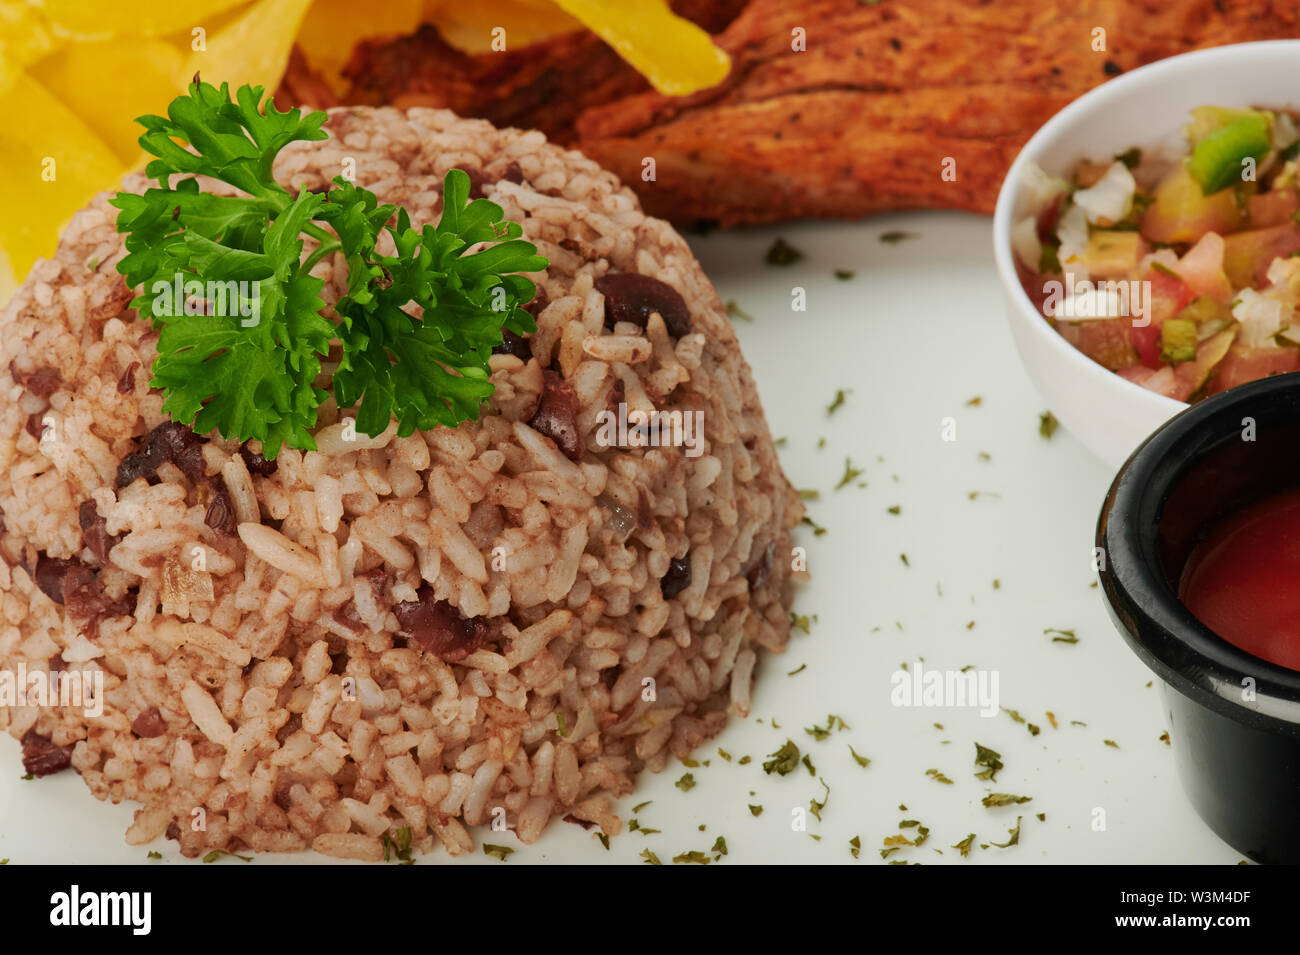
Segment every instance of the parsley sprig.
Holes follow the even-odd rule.
[[[470,198],[468,174],[455,168],[444,178],[442,218],[437,225],[413,226],[408,213],[339,175],[326,193],[286,190],[271,174],[276,155],[291,142],[326,140],[324,112],[278,111],[261,87],[242,86],[231,99],[228,83],[218,88],[197,79],[169,105],[167,117],[143,116],[140,144],[153,158],[145,172],[160,184],[141,195],[120,192],[113,200],[128,253],[117,268],[140,294],[131,304],[160,331],[151,385],[165,392],[164,412],[202,434],[214,430],[230,440],[260,440],[265,458],[274,458],[282,445],[312,450],[318,408],[331,394],[317,382],[335,342],[339,360],[329,383],[339,409],[356,408],[356,429],[377,436],[396,418],[400,435],[475,418],[493,390],[488,359],[504,328],[521,335],[536,329],[524,306],[536,292],[534,283],[517,272],[539,272],[549,264],[496,203]],[[309,272],[323,257],[341,251],[347,266],[347,292],[333,308],[333,321],[320,294],[324,283]],[[234,197],[203,192],[198,175],[220,180],[241,191]],[[204,308],[187,309],[174,299],[178,283],[186,296],[204,300]],[[307,238],[317,246],[303,258]]]

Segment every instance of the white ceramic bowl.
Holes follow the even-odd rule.
[[[1057,418],[1088,450],[1117,469],[1144,438],[1187,404],[1150,392],[1097,364],[1066,342],[1046,321],[1024,292],[1016,272],[1010,238],[1011,228],[1028,213],[1021,188],[1026,166],[1033,161],[1051,174],[1066,176],[1080,158],[1104,159],[1134,146],[1155,147],[1186,123],[1190,109],[1202,105],[1278,107],[1300,103],[1300,39],[1232,45],[1189,53],[1153,63],[1111,80],[1074,101],[1046,123],[1027,143],[1013,164],[1000,190],[993,225],[995,255],[1014,339],[1028,374]]]

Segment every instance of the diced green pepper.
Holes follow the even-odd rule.
[[[1253,113],[1233,120],[1207,134],[1196,145],[1188,161],[1187,168],[1192,177],[1200,186],[1204,195],[1214,194],[1241,180],[1243,161],[1248,158],[1258,161],[1266,155],[1270,148],[1270,123],[1267,114]]]
[[[1196,356],[1197,338],[1197,327],[1195,322],[1187,319],[1169,319],[1164,322],[1162,328],[1162,340],[1161,360],[1172,363],[1180,363],[1193,360]]]

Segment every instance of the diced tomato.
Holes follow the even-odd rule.
[[[1251,230],[1292,223],[1295,211],[1300,210],[1300,197],[1294,189],[1274,189],[1264,194],[1252,195],[1248,201],[1248,211]]]
[[[1225,237],[1224,270],[1234,288],[1251,287],[1261,287],[1266,284],[1267,271],[1274,259],[1287,256],[1296,251],[1300,251],[1300,226],[1293,222],[1282,225],[1240,232]]]
[[[1233,298],[1233,289],[1223,268],[1225,240],[1215,232],[1208,232],[1179,260],[1176,270],[1181,278],[1196,295],[1206,295],[1223,305]]]
[[[1162,347],[1161,338],[1162,332],[1161,325],[1154,322],[1145,326],[1130,326],[1128,334],[1130,341],[1137,353],[1139,362],[1148,370],[1154,370],[1161,366],[1161,353]]]
[[[1058,322],[1057,327],[1062,336],[1076,348],[1113,372],[1136,364],[1138,359],[1128,335],[1130,318],[1110,319],[1096,319],[1077,322]]]
[[[1252,347],[1238,344],[1231,347],[1217,368],[1208,390],[1212,395],[1248,382],[1285,373],[1300,371],[1300,348],[1288,347]]]
[[[1158,325],[1175,316],[1197,296],[1194,290],[1179,277],[1151,268],[1142,277],[1142,281],[1149,281],[1151,285],[1151,323]]]

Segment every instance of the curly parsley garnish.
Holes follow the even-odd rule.
[[[230,440],[259,440],[265,457],[272,460],[282,445],[313,450],[318,408],[331,394],[315,382],[335,341],[341,353],[330,384],[339,409],[356,408],[357,431],[378,436],[396,418],[400,435],[475,418],[493,390],[488,364],[493,347],[503,342],[502,328],[528,335],[536,326],[522,306],[535,295],[535,284],[517,272],[538,272],[548,264],[498,206],[485,199],[469,200],[470,178],[455,168],[444,179],[442,216],[439,224],[413,228],[407,212],[340,176],[325,193],[286,190],[271,175],[276,156],[291,142],[325,140],[325,112],[278,111],[259,87],[242,86],[231,100],[228,83],[218,88],[197,80],[171,103],[166,117],[143,115],[140,145],[154,157],[145,171],[160,184],[141,195],[121,193],[111,200],[129,254],[116,267],[140,293],[131,304],[161,332],[150,385],[165,392],[163,411],[202,434],[214,430]],[[326,255],[338,252],[347,263],[347,292],[333,308],[337,323],[324,314],[323,281],[309,273]],[[237,196],[201,192],[198,176],[212,177],[240,190]],[[317,244],[304,259],[304,240]]]

